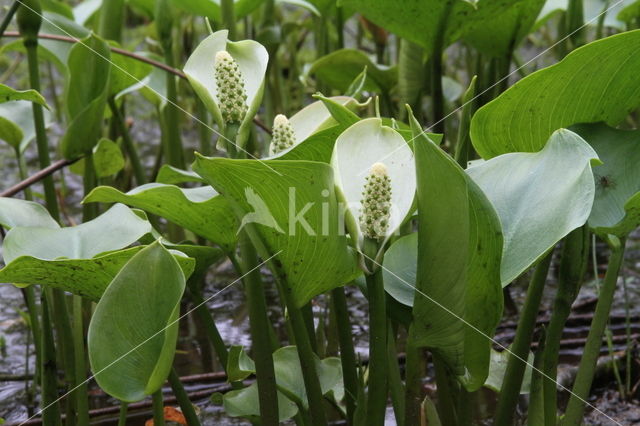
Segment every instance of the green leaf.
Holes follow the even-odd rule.
[[[117,202],[124,203],[162,217],[197,234],[222,247],[227,252],[235,246],[237,225],[235,217],[229,213],[229,203],[209,187],[183,189],[173,185],[166,185],[155,183],[149,183],[136,188],[125,194],[112,187],[106,186],[96,187],[82,202],[102,202],[106,203]]]
[[[0,139],[4,140],[8,143],[21,154],[25,151],[29,144],[35,137],[35,128],[33,120],[32,103],[28,101],[14,101],[9,103],[0,104]],[[52,125],[52,117],[49,110],[43,110],[46,129]]]
[[[254,223],[269,252],[278,254],[275,261],[280,263],[297,306],[302,306],[315,296],[346,283],[357,275],[355,257],[348,247],[346,237],[342,234],[339,223],[339,210],[335,195],[332,170],[328,164],[305,161],[273,160],[262,161],[250,160],[233,160],[222,158],[207,158],[197,155],[193,169],[226,198],[238,217],[242,217],[242,222]]]
[[[610,125],[616,125],[640,104],[640,56],[635,54],[640,48],[640,30],[615,35],[595,41],[573,51],[557,64],[531,74],[518,82],[494,100],[477,111],[471,122],[471,136],[474,147],[483,158],[489,158],[508,152],[534,152],[541,149],[553,131],[578,123],[604,121]]]
[[[363,0],[342,0],[340,5],[353,7],[374,23],[402,37],[423,47],[427,56],[431,55],[439,39],[443,40],[443,48],[454,42],[472,29],[492,22],[503,13],[509,10],[519,0],[481,0],[474,2],[463,0]]]
[[[505,351],[499,352],[491,349],[491,363],[489,375],[486,380],[484,386],[496,392],[500,392],[509,358],[509,352]],[[528,394],[530,389],[532,373],[531,365],[533,365],[534,360],[534,356],[532,352],[529,352],[529,354],[520,393],[523,394]]]
[[[196,173],[192,171],[182,170],[167,164],[164,164],[160,169],[156,178],[156,182],[164,184],[175,185],[183,183],[189,183],[193,182],[204,183],[204,180]]]
[[[221,13],[220,0],[173,0],[173,4],[185,11],[198,16],[204,16],[216,22],[221,22]],[[234,0],[234,9],[235,17],[237,20],[246,16],[260,6],[262,0]]]
[[[500,281],[500,263],[502,247],[502,235],[497,214],[481,190],[464,172],[460,166],[425,135],[414,118],[411,123],[416,140],[414,145],[416,158],[418,215],[419,222],[416,289],[420,294],[416,295],[413,305],[414,322],[411,327],[412,336],[418,345],[427,346],[441,355],[469,391],[477,390],[484,382],[488,374],[492,336],[502,315],[503,302]]]
[[[303,160],[320,162],[325,163],[330,163],[335,143],[340,134],[348,127],[343,125],[336,125],[326,129],[315,133],[303,141],[284,151],[268,158],[276,160]]]
[[[573,125],[572,129],[587,141],[597,153],[603,164],[594,169],[595,181],[595,197],[588,223],[595,233],[604,236],[611,234],[620,237],[625,237],[640,225],[640,168],[637,167],[640,162],[640,131],[620,130],[611,128],[603,124],[597,124]]]
[[[227,373],[227,379],[229,382],[240,381],[245,379],[255,372],[255,364],[251,358],[247,355],[242,346],[231,346],[229,349],[227,367],[226,369]]]
[[[0,197],[0,225],[8,229],[16,227],[33,227],[50,228],[54,229],[59,228],[58,224],[49,214],[45,207],[35,202],[5,197]]]
[[[584,224],[589,216],[595,193],[591,162],[598,159],[596,152],[581,138],[571,131],[562,129],[555,132],[541,151],[536,153],[514,153],[504,154],[468,168],[467,173],[484,192],[495,208],[499,216],[504,236],[504,244],[501,268],[501,278],[503,286],[507,285],[533,264],[561,239],[574,229]]]
[[[368,118],[360,121],[350,127],[339,136],[336,142],[332,158],[332,165],[334,170],[336,186],[348,207],[349,218],[345,221],[353,238],[361,242],[362,236],[359,228],[362,193],[370,169],[374,163],[381,162],[385,164],[390,179],[392,192],[391,197],[391,215],[387,229],[386,238],[390,237],[402,223],[410,212],[414,201],[416,184],[415,171],[415,165],[412,151],[401,135],[395,130],[382,124],[382,120],[378,118]]]
[[[119,146],[114,142],[103,137],[94,148],[93,151],[93,160],[97,177],[105,177],[110,176],[120,171],[124,167],[125,161]]]
[[[483,53],[490,55],[494,57],[503,58],[510,54],[529,33],[534,25],[539,14],[547,0],[524,0],[516,4],[506,12],[498,16],[493,20],[482,25],[471,31],[464,37],[465,41]]]
[[[79,259],[92,257],[103,252],[120,249],[128,246],[144,235],[151,232],[151,225],[125,206],[120,204],[116,204],[97,218],[74,227],[63,228],[41,227],[14,227],[6,235],[3,247],[3,255],[6,264],[21,256],[27,255],[45,260],[52,260],[60,258]]]
[[[257,383],[253,383],[249,386],[242,389],[226,392],[223,396],[223,404],[225,412],[228,416],[235,417],[243,417],[258,422],[260,418],[259,401]],[[298,410],[296,404],[278,391],[278,399],[279,421],[284,422],[297,414]]]
[[[3,84],[0,84],[0,103],[3,103],[11,101],[23,100],[33,102],[41,105],[48,109],[50,109],[45,99],[41,94],[34,90],[19,91],[12,88]]]
[[[41,285],[55,288],[84,297],[96,302],[101,298],[108,285],[131,257],[141,250],[144,246],[138,246],[127,249],[120,250],[91,258],[75,259],[45,260],[30,256],[21,256],[13,260],[4,268],[0,270],[0,282]],[[189,276],[194,272],[194,259],[174,251],[174,256],[178,262],[185,276]]]
[[[385,290],[389,294],[396,300],[401,303],[408,306],[413,306],[414,301],[417,266],[418,234],[412,233],[397,240],[389,247],[385,253],[383,263],[383,277]]]
[[[364,90],[376,92],[384,92],[388,93],[397,83],[397,69],[394,67],[390,67],[372,62],[368,55],[360,50],[352,49],[340,49],[318,59],[312,64],[308,71],[307,75],[315,75],[317,79],[332,88],[338,90],[342,93],[347,93],[351,84],[362,72],[365,66],[367,70],[366,79],[364,85]]]
[[[98,303],[89,327],[88,336],[88,346],[91,368],[97,382],[106,393],[120,400],[130,402],[140,400],[161,388],[171,369],[178,335],[178,318],[181,300],[185,287],[185,277],[173,256],[160,243],[154,243],[132,257],[113,280]]]
[[[66,103],[68,115],[71,121],[60,143],[62,154],[69,159],[77,158],[93,148],[98,141],[102,127],[102,122],[109,88],[110,64],[110,49],[106,42],[93,34],[74,45],[69,55],[68,65],[69,71],[69,81],[66,92]]]
[[[157,107],[161,108],[165,106],[167,102],[166,71],[159,68],[153,67],[150,73],[132,85],[123,89],[116,95],[116,99],[119,99],[125,95],[139,90],[146,99]],[[138,55],[161,62],[163,62],[163,58],[156,54],[148,52],[140,52]]]
[[[220,30],[204,39],[195,49],[185,64],[184,71],[194,90],[214,117],[220,129],[224,129],[225,125],[218,107],[217,95],[218,89],[213,70],[216,53],[223,50],[227,50],[237,63],[244,80],[244,87],[246,92],[248,109],[245,117],[240,125],[237,143],[241,148],[245,144],[252,126],[252,121],[259,108],[262,99],[266,69],[269,58],[267,51],[261,44],[252,40],[245,40],[236,42],[228,41],[228,30]]]
[[[152,70],[152,66],[139,60],[120,54],[115,53],[110,56],[113,63],[110,79],[109,95],[115,95],[121,92],[127,88],[137,83],[150,74]],[[119,47],[117,43],[110,41],[109,44],[113,46]]]

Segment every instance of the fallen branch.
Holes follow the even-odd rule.
[[[65,167],[74,163],[79,160],[79,158],[74,160],[66,160],[66,159],[57,161],[24,180],[0,193],[0,197],[11,197],[43,179],[55,172]]]

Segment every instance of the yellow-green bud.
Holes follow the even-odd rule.
[[[20,33],[24,38],[25,44],[29,42],[33,43],[37,43],[38,33],[40,29],[42,21],[41,14],[42,16],[42,8],[39,0],[21,0],[21,3],[17,11],[17,22]]]
[[[245,89],[243,77],[237,63],[227,51],[218,51],[215,56],[214,71],[217,87],[217,97],[219,110],[225,123],[239,123],[243,121],[248,110],[247,101],[247,95]]]
[[[272,155],[278,153],[291,147],[295,144],[295,133],[289,121],[285,115],[279,114],[274,118],[272,130],[272,138],[270,146],[270,152]]]
[[[382,163],[374,163],[371,167],[364,186],[360,219],[360,226],[364,236],[373,239],[382,239],[385,237],[389,224],[391,205],[391,187],[390,180],[386,166]]]

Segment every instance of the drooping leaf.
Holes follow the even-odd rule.
[[[603,124],[597,124],[573,125],[572,129],[586,140],[597,153],[603,164],[594,169],[595,181],[595,197],[588,224],[595,232],[601,235],[612,234],[621,237],[625,237],[640,225],[640,167],[640,131],[619,130],[611,128]]]
[[[338,90],[342,93],[347,93],[352,82],[363,70],[366,66],[367,72],[367,78],[364,84],[364,90],[378,92],[389,92],[396,84],[398,79],[396,68],[374,63],[367,54],[359,50],[353,49],[341,49],[330,53],[316,60],[311,66],[308,71],[308,75],[314,75],[318,79],[332,88]]]
[[[97,382],[105,392],[121,400],[130,402],[140,400],[161,388],[168,375],[172,365],[178,333],[178,318],[181,300],[185,287],[185,277],[174,257],[159,243],[154,243],[139,252],[130,259],[107,288],[96,308],[88,332],[88,345],[91,368]]]
[[[519,81],[493,101],[478,110],[471,121],[471,136],[474,147],[483,158],[489,158],[508,152],[535,152],[542,148],[553,131],[579,123],[603,121],[611,125],[617,124],[640,104],[640,73],[636,72],[640,65],[640,57],[634,54],[640,47],[640,29],[597,40],[571,52],[559,63],[534,73]]]
[[[230,208],[228,202],[209,187],[185,189],[172,185],[150,183],[138,187],[124,194],[113,187],[105,186],[96,187],[82,202],[101,202],[105,203],[118,202],[124,203],[162,217],[197,234],[222,247],[227,252],[235,245],[237,228],[237,222],[233,214],[230,214]]]
[[[128,208],[121,204],[116,204],[97,218],[74,227],[63,228],[41,227],[14,227],[6,235],[3,247],[3,254],[6,265],[21,256],[31,256],[45,260],[52,260],[61,258],[78,259],[86,259],[107,251],[117,250],[128,246],[135,242],[144,235],[151,232],[151,225]]]
[[[0,104],[0,138],[10,144],[16,150],[22,154],[26,149],[31,141],[35,138],[35,129],[31,102],[25,101],[15,101],[8,103]],[[50,111],[45,109],[44,114],[45,128],[51,127],[52,122],[52,117]]]
[[[502,247],[502,234],[498,217],[493,207],[480,188],[469,178],[455,161],[424,135],[414,118],[411,123],[416,140],[414,146],[416,159],[418,215],[419,227],[418,237],[416,294],[413,303],[414,320],[410,330],[417,345],[428,346],[441,355],[469,391],[477,390],[485,381],[489,368],[491,341],[488,336],[492,336],[502,314],[502,294],[500,282],[500,263]]]
[[[90,35],[72,48],[68,58],[69,80],[66,92],[66,103],[68,115],[71,121],[60,143],[62,154],[67,158],[72,159],[82,155],[94,147],[97,143],[101,132],[103,116],[109,89],[109,78],[111,69],[110,58],[110,50],[108,44],[103,40],[94,35]]]
[[[382,124],[382,120],[377,118],[371,118],[362,120],[351,126],[340,135],[336,142],[332,158],[332,165],[334,170],[336,186],[348,208],[350,217],[345,219],[352,237],[359,240],[363,237],[359,227],[362,194],[367,177],[373,164],[380,162],[386,166],[391,185],[391,214],[386,232],[386,239],[392,235],[410,212],[415,196],[416,181],[413,154],[408,144],[398,132]]]
[[[59,228],[58,224],[50,215],[44,206],[35,202],[5,197],[0,197],[0,225],[8,229],[16,227],[37,227],[54,229]]]
[[[218,88],[213,72],[216,53],[225,50],[230,54],[237,63],[243,79],[248,109],[238,131],[237,145],[243,147],[248,137],[252,124],[252,120],[261,103],[264,86],[265,74],[269,57],[265,48],[257,42],[252,40],[245,40],[236,42],[228,41],[228,30],[220,30],[204,39],[195,49],[185,64],[184,71],[194,90],[214,117],[220,129],[224,129],[225,125],[219,109],[217,96]]]
[[[584,224],[590,214],[595,192],[591,163],[597,161],[598,155],[582,138],[570,131],[562,129],[555,132],[541,151],[534,153],[514,153],[504,154],[468,168],[467,173],[484,192],[495,208],[499,216],[504,236],[504,244],[501,268],[501,278],[503,286],[507,285],[533,264],[561,239],[574,229]]]
[[[47,104],[45,99],[41,94],[34,90],[26,90],[22,91],[16,90],[10,87],[0,83],[0,103],[12,101],[22,100],[36,103],[41,105],[48,109],[50,108]]]
[[[314,296],[346,283],[357,275],[354,255],[347,246],[346,237],[340,232],[339,211],[335,194],[331,167],[326,164],[304,161],[270,160],[265,161],[249,160],[235,160],[197,156],[192,168],[215,188],[229,203],[238,217],[242,216],[241,229],[246,222],[254,224],[271,254],[279,253],[275,259],[280,264],[297,305],[302,306]]]
[[[353,7],[374,23],[390,31],[423,47],[427,56],[430,56],[440,36],[443,40],[443,46],[445,47],[457,40],[473,28],[484,25],[491,22],[519,1],[509,0],[480,0],[476,2],[472,2],[465,0],[356,0],[342,0],[341,5]]]
[[[130,258],[144,247],[137,246],[131,248],[120,250],[91,258],[47,260],[29,256],[21,256],[13,260],[4,268],[0,270],[0,282],[41,285],[59,289],[84,297],[96,302],[100,299],[109,284]],[[194,270],[194,260],[177,252],[173,252],[185,276],[190,276]]]

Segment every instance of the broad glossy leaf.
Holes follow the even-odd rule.
[[[185,189],[172,185],[149,183],[136,188],[125,194],[112,187],[104,186],[96,188],[87,196],[83,202],[101,202],[105,203],[118,202],[124,203],[162,217],[187,229],[219,245],[226,251],[232,250],[236,240],[237,222],[234,216],[230,214],[228,202],[209,187]]]
[[[578,123],[604,121],[611,125],[617,124],[640,104],[640,56],[635,54],[640,48],[640,29],[597,40],[573,51],[557,64],[534,73],[522,79],[494,100],[477,111],[472,120],[470,132],[474,147],[483,158],[489,158],[508,152],[535,152],[542,148],[553,131]]]
[[[253,383],[249,386],[242,389],[229,391],[222,396],[223,406],[226,414],[232,417],[243,417],[258,422],[260,418],[259,401],[257,383]],[[296,404],[285,396],[278,390],[278,399],[279,421],[284,422],[297,414],[298,410]]]
[[[528,35],[535,23],[538,15],[546,2],[546,0],[523,0],[516,4],[504,13],[499,15],[493,20],[482,25],[471,31],[464,37],[465,41],[483,53],[496,57],[504,57],[517,47],[524,37]]]
[[[195,182],[204,183],[204,180],[196,173],[192,171],[184,170],[165,164],[160,169],[156,178],[156,183],[175,185],[183,183],[188,183]]]
[[[383,273],[384,285],[386,292],[399,302],[408,306],[413,306],[414,299],[417,268],[418,233],[412,233],[396,240],[385,252],[383,263],[384,268],[382,272]]]
[[[578,135],[564,128],[555,132],[541,151],[534,153],[514,153],[504,154],[468,168],[467,173],[484,192],[495,208],[499,216],[504,236],[504,244],[501,271],[502,285],[506,286],[534,263],[561,239],[574,229],[584,224],[589,216],[593,203],[595,188],[591,166],[592,161],[597,162],[598,157],[595,151]]]
[[[96,176],[100,178],[110,176],[120,171],[124,167],[125,161],[120,147],[115,142],[102,137],[93,149],[93,154],[92,158]],[[70,170],[76,174],[83,175],[85,168],[85,159],[80,159],[80,160],[71,165]]]
[[[90,35],[72,48],[68,58],[69,80],[66,92],[66,103],[68,115],[71,121],[60,143],[62,154],[67,158],[75,158],[82,155],[94,147],[98,141],[102,127],[102,123],[109,87],[109,78],[111,69],[110,58],[110,50],[107,43],[94,35]]]
[[[3,252],[5,263],[8,264],[18,257],[27,255],[46,260],[52,260],[60,258],[78,259],[89,258],[104,252],[121,249],[130,245],[146,234],[151,232],[151,225],[122,204],[116,204],[97,218],[74,227],[63,228],[29,227],[14,227],[7,234],[4,241]]]
[[[0,270],[0,282],[41,285],[55,288],[81,296],[97,302],[113,279],[131,257],[143,248],[143,246],[134,247],[104,254],[92,258],[47,260],[29,256],[21,256],[13,260],[4,268]],[[185,276],[190,276],[194,270],[195,261],[181,253],[174,251],[174,255],[181,267]]]
[[[332,160],[336,185],[348,206],[351,220],[347,219],[347,224],[352,237],[360,240],[362,236],[359,228],[359,224],[362,196],[362,192],[371,167],[374,163],[381,162],[386,166],[392,189],[391,202],[392,207],[386,238],[392,235],[410,212],[415,196],[416,181],[413,154],[409,146],[398,132],[389,127],[382,124],[382,120],[377,118],[363,119],[343,132],[338,138],[335,145]]]
[[[216,53],[226,49],[237,63],[244,80],[248,108],[246,116],[240,126],[238,144],[243,147],[252,125],[252,120],[261,103],[264,86],[265,74],[269,57],[265,48],[257,42],[252,40],[245,40],[236,42],[228,41],[228,30],[220,30],[204,39],[195,49],[185,64],[184,71],[194,90],[214,117],[220,129],[224,129],[225,125],[218,107],[217,95],[218,91],[217,85],[214,75],[214,64]]]
[[[589,226],[597,233],[601,235],[612,234],[621,237],[625,237],[640,225],[640,158],[640,131],[620,130],[611,128],[603,124],[599,123],[573,126],[573,130],[580,135],[594,148],[603,164],[594,169],[595,183],[595,199],[588,221]]]
[[[41,105],[49,109],[45,99],[41,94],[34,90],[26,90],[22,91],[16,90],[10,87],[0,83],[0,103],[5,103],[5,102],[21,100],[33,102]]]
[[[480,0],[476,2],[461,0],[342,0],[340,4],[353,7],[374,23],[398,35],[424,47],[426,55],[430,57],[438,38],[442,36],[444,48],[477,26],[487,25],[519,1],[511,0]]]
[[[363,70],[366,66],[367,72],[367,78],[364,85],[364,90],[378,92],[388,92],[396,85],[398,77],[396,68],[374,63],[367,54],[359,50],[353,49],[341,49],[330,53],[320,58],[313,63],[308,71],[308,75],[315,75],[317,79],[334,89],[338,90],[342,93],[346,93],[352,82]]]
[[[4,140],[21,153],[23,153],[30,143],[35,137],[35,128],[33,120],[32,103],[27,101],[15,101],[8,103],[0,104],[0,139]],[[47,109],[43,110],[46,129],[52,125],[52,115]]]
[[[151,65],[124,55],[113,53],[110,58],[113,63],[113,66],[111,71],[109,93],[111,95],[115,95],[121,92],[127,88],[137,83],[150,74],[153,69]],[[110,41],[110,45],[118,47],[117,43]]]
[[[0,197],[0,225],[8,229],[16,227],[33,227],[50,228],[54,229],[59,228],[58,224],[50,215],[44,206],[35,202],[6,197]]]
[[[417,138],[414,145],[416,159],[418,216],[419,221],[416,294],[413,305],[414,320],[410,331],[418,345],[426,346],[439,353],[469,391],[473,391],[482,386],[488,374],[490,357],[491,341],[487,336],[492,336],[502,315],[503,302],[500,281],[500,263],[502,248],[502,234],[498,217],[493,207],[482,191],[464,172],[460,166],[425,135],[414,118],[411,126]]]
[[[325,163],[330,163],[335,143],[340,134],[348,127],[343,125],[336,125],[326,129],[315,133],[303,141],[297,144],[291,148],[267,158],[277,160],[300,160],[315,161]]]
[[[338,203],[335,196],[332,170],[328,164],[304,161],[270,160],[265,161],[249,160],[233,160],[222,158],[206,158],[198,155],[192,168],[225,197],[238,217],[242,217],[242,222],[253,223],[271,253],[279,253],[275,261],[280,263],[297,305],[302,306],[315,296],[350,281],[357,275],[355,257],[348,247],[346,237],[340,232]]]
[[[178,318],[181,300],[185,287],[185,277],[174,257],[158,243],[154,243],[132,257],[108,286],[96,308],[88,332],[88,345],[91,368],[97,382],[105,392],[121,400],[130,402],[140,400],[161,388],[168,375],[172,365],[178,333]]]

